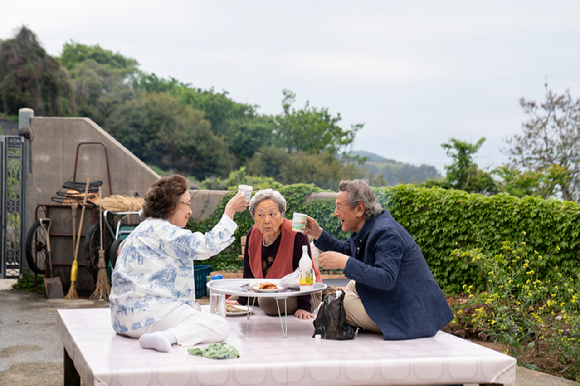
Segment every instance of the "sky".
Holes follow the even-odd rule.
[[[295,108],[302,108],[307,101],[316,108],[328,108],[333,115],[340,113],[342,127],[347,130],[351,124],[364,123],[350,150],[367,150],[387,158],[416,165],[433,165],[442,173],[451,160],[440,145],[452,138],[474,143],[483,136],[487,139],[476,159],[481,168],[492,168],[507,163],[506,139],[521,132],[526,117],[519,103],[520,99],[544,101],[546,81],[553,91],[562,93],[569,89],[574,100],[580,98],[580,1],[394,1],[272,1],[128,1],[0,0],[0,39],[9,39],[23,24],[32,30],[50,56],[60,56],[64,43],[72,41],[104,48],[138,60],[142,71],[166,78],[173,77],[196,88],[226,90],[234,101],[260,106],[258,112],[265,114],[281,113],[282,89],[289,89],[297,94]]]

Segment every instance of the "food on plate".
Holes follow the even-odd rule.
[[[239,312],[242,313],[246,313],[249,311],[246,309],[239,308],[229,304],[227,304],[226,307],[226,312],[235,313]]]
[[[277,285],[272,283],[266,282],[259,284],[258,290],[259,289],[278,289]]]

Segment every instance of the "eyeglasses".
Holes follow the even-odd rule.
[[[185,205],[189,207],[191,207],[191,202],[188,202],[190,203],[180,201],[180,203]]]

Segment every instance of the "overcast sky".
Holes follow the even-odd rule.
[[[433,165],[441,172],[449,160],[440,144],[452,137],[473,142],[484,136],[488,139],[478,156],[480,167],[498,166],[507,160],[499,150],[506,146],[503,139],[520,131],[525,117],[519,104],[519,97],[543,101],[545,80],[559,94],[569,88],[574,98],[580,98],[580,1],[344,1],[162,1],[68,1],[0,0],[0,39],[12,38],[21,24],[30,28],[50,55],[59,56],[65,42],[73,41],[90,45],[96,44],[137,60],[142,71],[176,79],[203,89],[227,90],[235,101],[259,105],[259,113],[280,114],[283,88],[297,93],[296,107],[301,108],[307,100],[315,107],[327,107],[334,114],[341,113],[343,128],[359,122],[365,125],[356,138],[353,149],[369,151],[402,162]]]

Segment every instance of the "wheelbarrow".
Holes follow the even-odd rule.
[[[107,210],[103,212],[103,224],[106,229],[103,233],[103,248],[105,251],[105,257],[108,274],[110,276],[115,265],[118,254],[119,246],[138,225],[141,221],[141,211],[123,212],[114,212]],[[100,237],[101,229],[98,220],[89,229],[86,236],[83,251],[88,270],[95,278],[98,273],[98,252],[100,248]]]
[[[50,234],[51,220],[48,218],[39,218],[30,229],[26,241],[26,256],[28,264],[32,271],[38,274],[45,274],[44,281],[45,291],[46,297],[50,299],[63,298],[63,289],[60,277],[53,277],[51,257]]]

